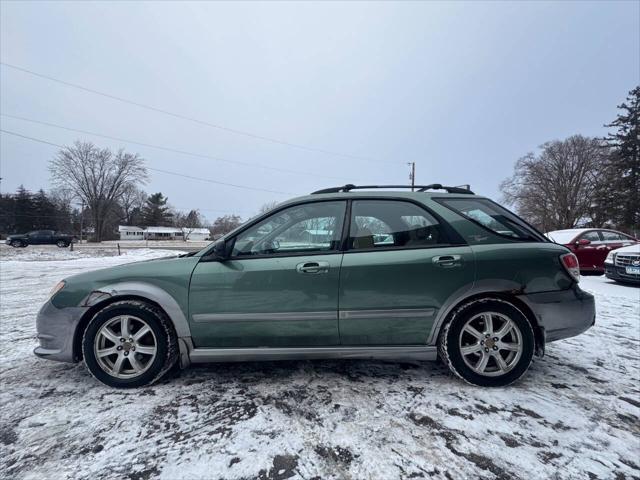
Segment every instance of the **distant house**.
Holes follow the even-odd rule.
[[[204,241],[209,240],[210,234],[209,229],[205,228],[182,228],[183,239],[184,237],[188,241]]]
[[[177,228],[173,227],[157,227],[151,226],[144,229],[143,235],[145,240],[182,240],[183,236],[182,229]]]
[[[301,232],[301,240],[307,243],[322,243],[331,242],[333,235],[333,231],[321,229],[308,229]]]
[[[208,240],[210,233],[208,229],[204,228],[184,228],[168,227],[152,226],[144,228],[133,226],[119,226],[118,230],[120,234],[120,240],[181,240],[185,239],[188,241],[204,241]]]
[[[143,240],[143,229],[139,227],[133,226],[119,226],[118,231],[120,235],[120,240]]]

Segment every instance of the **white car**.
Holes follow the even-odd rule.
[[[605,275],[609,278],[621,283],[640,283],[640,244],[620,248],[609,252],[605,260]]]

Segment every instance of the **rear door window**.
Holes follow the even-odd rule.
[[[578,238],[580,239],[584,239],[588,240],[592,243],[600,242],[601,240],[599,235],[597,231],[591,231],[585,233]]]
[[[603,230],[601,233],[604,241],[607,242],[613,243],[622,242],[626,240],[623,235],[616,232],[609,231]]]
[[[517,216],[500,206],[486,199],[476,198],[439,198],[435,200],[477,224],[494,233],[500,236],[516,240],[537,241],[544,240],[542,234],[538,232]]]
[[[353,200],[352,207],[349,240],[349,249],[354,250],[360,250],[394,248],[413,248],[449,245],[450,242],[442,226],[429,212],[410,202],[391,200]]]

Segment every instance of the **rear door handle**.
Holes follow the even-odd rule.
[[[320,261],[316,262],[306,262],[300,263],[296,266],[296,270],[298,273],[309,274],[316,274],[327,273],[329,270],[329,263],[325,261]]]
[[[461,255],[444,255],[442,256],[437,256],[432,259],[433,263],[441,267],[452,267],[457,266],[461,264]]]

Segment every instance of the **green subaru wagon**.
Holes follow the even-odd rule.
[[[137,387],[153,383],[176,364],[184,368],[192,363],[295,359],[441,359],[457,377],[479,386],[504,386],[517,380],[527,371],[534,355],[543,356],[546,343],[580,334],[595,323],[594,297],[579,288],[579,267],[576,257],[564,247],[551,242],[528,223],[491,200],[461,188],[433,184],[409,190],[401,186],[346,186],[326,189],[288,201],[236,229],[201,251],[175,258],[146,261],[76,275],[59,283],[37,317],[39,346],[34,351],[39,357],[66,362],[84,361],[92,376],[113,387]]]

